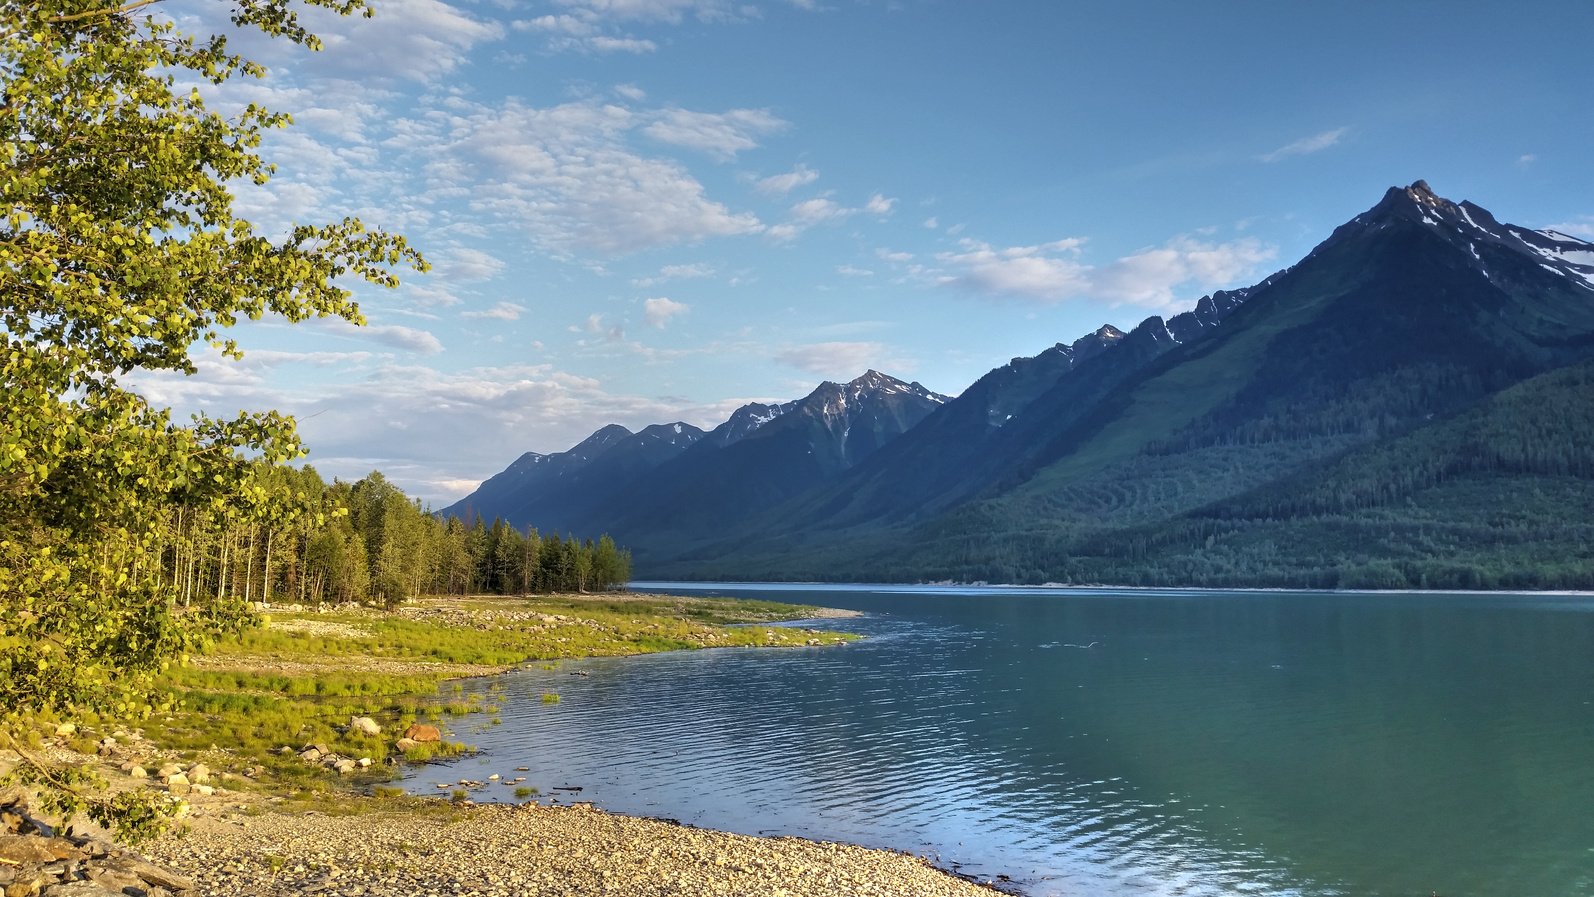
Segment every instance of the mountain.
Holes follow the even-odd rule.
[[[468,496],[438,512],[442,516],[455,516],[469,521],[478,515],[490,520],[497,516],[513,520],[513,512],[526,502],[547,491],[555,488],[615,444],[634,435],[621,425],[606,425],[567,451],[545,455],[533,452],[525,452],[504,470],[485,481]]]
[[[778,404],[752,403],[740,407],[724,422],[709,432],[706,437],[707,444],[722,448],[745,438],[761,427],[796,407],[801,400],[793,400],[789,402]]]
[[[607,425],[567,451],[548,455],[527,452],[500,473],[483,482],[472,494],[439,512],[443,516],[457,516],[471,521],[477,514],[488,520],[500,518],[517,527],[536,526],[548,532],[571,532],[572,508],[609,500],[633,481],[689,448],[706,435],[700,428],[681,422],[649,426],[634,434],[620,425]]]
[[[1529,568],[1559,584],[1594,584],[1594,566],[1575,529],[1587,518],[1589,474],[1571,448],[1590,427],[1594,406],[1574,372],[1594,357],[1594,246],[1564,234],[1501,224],[1480,206],[1443,200],[1421,181],[1389,191],[1378,204],[1339,228],[1299,263],[1246,290],[1207,298],[1186,318],[1148,319],[1126,334],[1110,331],[1090,358],[1058,347],[997,369],[912,431],[836,481],[737,525],[734,534],[667,557],[649,557],[643,575],[801,579],[928,579],[1278,585],[1426,584],[1434,586],[1520,582]],[[1451,456],[1447,441],[1464,432],[1485,439],[1493,467]],[[1558,546],[1572,560],[1534,567],[1532,545]],[[1299,495],[1357,495],[1355,507],[1296,501]],[[1495,518],[1536,536],[1532,543],[1477,523]],[[1373,461],[1389,478],[1371,487],[1353,471]],[[1564,409],[1551,419],[1531,414],[1536,402]],[[1514,434],[1499,421],[1532,420],[1534,429]],[[1488,423],[1464,423],[1488,408]]]
[[[720,537],[726,528],[816,487],[865,460],[948,401],[947,397],[872,370],[845,384],[826,381],[802,399],[776,406],[744,407],[692,449],[657,470],[618,501],[594,507],[587,521],[624,541],[638,556],[655,557]],[[748,432],[744,421],[762,421]]]
[[[953,400],[873,371],[847,384],[825,383],[801,400],[745,406],[711,432],[622,464],[620,447],[639,437],[607,427],[565,454],[524,457],[480,488],[473,501],[521,515],[515,522],[613,534],[635,549],[640,576],[810,580],[929,580],[1331,587],[1594,587],[1594,245],[1562,233],[1504,224],[1477,204],[1446,200],[1420,181],[1388,190],[1379,203],[1342,225],[1299,262],[1247,288],[1213,293],[1172,318],[1149,317],[1127,331],[1108,326],[992,370]]]
[[[1166,321],[1153,315],[1128,334],[1109,324],[1067,343],[1059,343],[1033,357],[1017,358],[989,373],[859,467],[796,506],[782,509],[782,522],[804,521],[823,526],[847,526],[863,522],[917,518],[950,506],[990,486],[1022,464],[1041,439],[1036,432],[1089,405],[1082,398],[1105,390],[1178,344],[1203,337],[1244,301],[1252,288],[1217,293],[1201,298],[1194,309]]]
[[[605,427],[567,453],[547,456],[526,455],[443,514],[481,507],[515,525],[581,532],[609,532],[643,555],[656,545],[676,545],[713,539],[725,526],[810,489],[860,463],[949,400],[920,386],[871,370],[849,383],[824,382],[804,398],[777,404],[755,403],[743,406],[708,434],[683,424],[667,425],[677,439],[647,441],[661,427],[650,427],[631,437],[620,427]],[[557,465],[557,476],[533,475]]]

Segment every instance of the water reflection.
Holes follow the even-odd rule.
[[[811,590],[786,587],[775,598],[863,609],[870,616],[838,623],[872,638],[842,649],[699,652],[593,661],[511,675],[503,725],[465,734],[489,753],[456,773],[428,768],[413,785],[528,766],[528,785],[582,785],[581,797],[612,809],[739,831],[793,833],[912,850],[988,875],[1010,873],[1032,894],[1479,894],[1556,895],[1594,893],[1594,826],[1583,811],[1594,803],[1594,601],[1544,598],[868,588]],[[539,704],[545,690],[563,694],[559,705]],[[768,595],[752,588],[720,586],[727,593]]]

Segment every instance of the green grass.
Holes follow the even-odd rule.
[[[815,634],[776,627],[772,642],[763,628],[724,625],[803,618],[812,612],[800,607],[768,602],[651,597],[623,600],[574,597],[521,599],[483,598],[417,601],[411,616],[374,611],[284,614],[213,648],[205,666],[174,669],[162,681],[178,703],[176,709],[143,722],[146,735],[160,747],[180,752],[187,759],[203,759],[219,772],[264,767],[264,775],[228,781],[228,788],[264,790],[304,798],[369,788],[396,775],[395,762],[419,763],[458,755],[474,749],[458,741],[424,742],[399,755],[393,741],[413,722],[429,723],[448,733],[450,720],[486,711],[495,725],[504,690],[496,683],[483,695],[464,695],[462,685],[448,679],[473,670],[507,669],[534,662],[548,669],[560,658],[621,655],[722,646],[802,645],[812,637],[833,644],[853,637],[835,633]],[[372,767],[345,777],[298,759],[299,747],[318,743],[343,756],[372,758]],[[346,627],[352,638],[315,635],[292,627],[300,620]],[[352,716],[371,716],[382,728],[382,735],[367,736],[345,731]],[[397,662],[414,669],[387,673]],[[556,704],[559,696],[549,693],[541,701]]]

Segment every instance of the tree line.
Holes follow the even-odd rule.
[[[282,506],[296,506],[301,513],[264,518],[180,506],[169,510],[161,548],[160,585],[170,586],[183,606],[221,601],[304,603],[376,601],[391,606],[416,595],[600,591],[618,588],[630,579],[631,558],[606,535],[596,540],[518,530],[501,520],[438,518],[376,471],[355,482],[326,482],[313,467],[268,467],[259,471],[260,486]]]

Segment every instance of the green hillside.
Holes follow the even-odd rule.
[[[1590,388],[1594,303],[1586,286],[1541,268],[1538,257],[1488,231],[1447,232],[1426,217],[1458,208],[1415,188],[1390,196],[1254,295],[1211,336],[1159,353],[1132,355],[1133,338],[1068,374],[964,462],[963,500],[949,503],[914,493],[912,473],[932,464],[899,465],[876,478],[865,468],[831,490],[857,501],[890,487],[896,505],[937,509],[933,515],[817,516],[814,498],[775,508],[731,537],[708,541],[668,559],[645,558],[644,573],[705,578],[1066,582],[1233,586],[1504,588],[1594,587],[1594,389]],[[883,459],[969,450],[910,431]]]

